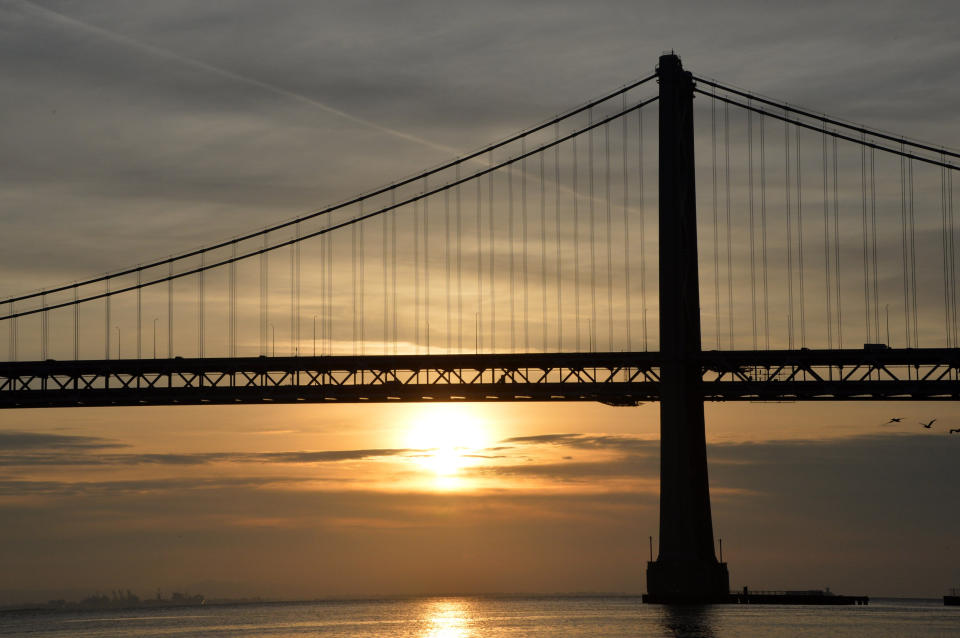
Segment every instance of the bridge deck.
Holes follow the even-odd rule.
[[[143,359],[15,362],[0,363],[0,408],[204,404],[453,401],[597,401],[613,405],[632,405],[659,400],[659,353],[653,352],[560,353],[357,356]],[[705,401],[915,400],[960,400],[960,349],[853,349],[843,350],[708,351],[700,356]]]

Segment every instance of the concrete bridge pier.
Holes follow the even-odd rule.
[[[693,128],[693,82],[691,74],[683,70],[679,57],[670,53],[659,58],[659,135],[660,347],[662,359],[661,376],[661,474],[659,554],[656,561],[648,562],[646,602],[679,603],[727,602],[729,598],[729,579],[726,563],[719,563],[715,555],[706,456],[703,398],[699,357],[701,353]]]

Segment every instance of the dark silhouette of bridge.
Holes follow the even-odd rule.
[[[167,259],[0,301],[8,334],[7,360],[0,364],[0,408],[291,403],[442,401],[596,401],[621,407],[658,400],[661,412],[661,552],[648,568],[648,601],[725,601],[729,590],[727,567],[714,555],[704,428],[703,401],[957,400],[960,396],[960,351],[952,181],[960,154],[771,100],[686,72],[675,54],[663,55],[654,74],[474,153],[315,213]],[[657,102],[658,242],[650,242],[645,224],[645,166],[654,147],[644,139],[643,111]],[[712,181],[696,175],[696,153],[695,94],[709,105]],[[275,265],[279,251],[289,251],[289,276],[278,295],[289,296],[289,314],[280,316]],[[658,321],[648,325],[647,271],[659,276]],[[700,274],[698,252],[708,252],[712,216],[712,279]],[[745,119],[743,140],[732,133],[731,109]],[[281,356],[275,356],[278,318],[289,318],[289,333],[281,324]],[[902,347],[891,347],[890,305]],[[243,284],[243,267],[259,275],[255,285]],[[244,299],[259,296],[258,311],[245,309]],[[701,301],[714,301],[701,326]],[[86,309],[102,304],[103,324]],[[716,339],[716,350],[701,349],[707,335]],[[706,232],[698,239],[698,203]],[[658,94],[643,93],[656,79]]]

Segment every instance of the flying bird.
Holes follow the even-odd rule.
[[[898,423],[902,421],[902,418],[898,417],[894,417],[889,420],[885,425],[888,425],[894,423]]]
[[[918,422],[918,423],[927,429],[931,429],[932,425],[936,420],[936,418],[933,419],[931,419],[928,423]]]
[[[956,429],[950,429],[949,432],[951,434],[956,433],[960,433],[960,428]]]

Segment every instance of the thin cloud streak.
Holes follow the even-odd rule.
[[[7,454],[0,453],[0,467],[57,466],[161,465],[166,466],[194,466],[218,463],[308,464],[313,464],[423,454],[425,450],[383,448],[379,449],[245,453],[219,452],[191,453],[89,454],[46,452]]]
[[[99,437],[94,436],[64,435],[16,431],[0,432],[0,454],[14,450],[20,451],[57,449],[64,450],[89,450],[127,447],[127,445]]]
[[[368,128],[420,145],[448,153],[459,154],[460,150],[356,116],[309,97],[269,83],[233,72],[196,59],[187,57],[164,48],[136,40],[128,36],[97,26],[48,8],[42,7],[28,0],[20,0],[21,4],[41,16],[69,27],[79,29],[107,39],[113,42],[131,47],[151,55],[175,61],[192,68],[214,74],[220,77],[253,86],[265,91],[317,108],[336,116]]]

